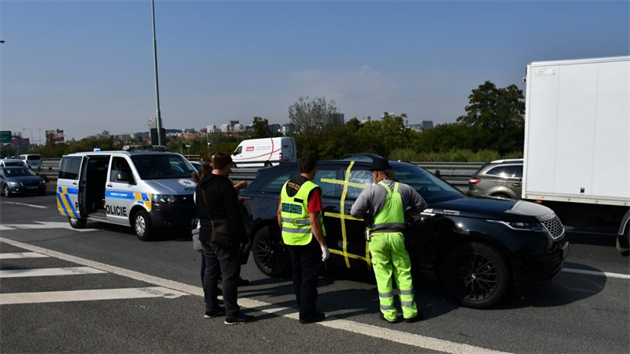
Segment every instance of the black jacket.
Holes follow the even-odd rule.
[[[207,173],[199,183],[196,188],[196,204],[201,226],[199,235],[200,241],[205,242],[209,241],[212,225],[210,217],[215,220],[221,219],[225,219],[229,220],[230,230],[236,242],[247,243],[248,240],[239,206],[238,195],[230,179],[225,176]]]

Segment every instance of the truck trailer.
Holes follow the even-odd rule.
[[[622,237],[630,242],[630,57],[613,57],[609,58],[537,62],[527,64],[524,160],[522,198],[535,201],[550,207],[555,211],[569,231],[616,234],[618,249]]]

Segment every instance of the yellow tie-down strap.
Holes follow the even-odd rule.
[[[367,187],[362,184],[351,182],[349,180],[350,173],[354,164],[352,160],[346,172],[345,179],[343,180],[330,179],[326,178],[321,179],[321,183],[327,183],[343,185],[343,190],[340,202],[340,213],[325,212],[324,215],[329,217],[341,219],[340,220],[342,235],[342,250],[329,249],[331,253],[341,255],[344,257],[347,268],[351,268],[349,258],[367,261],[368,268],[371,267],[371,262],[369,250],[369,243],[366,242],[365,256],[361,256],[348,253],[347,248],[347,243],[346,220],[361,221],[364,219],[360,218],[356,218],[350,215],[345,215],[345,200],[347,196],[347,191],[348,187],[353,187],[363,189]]]

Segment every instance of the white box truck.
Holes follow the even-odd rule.
[[[232,154],[233,163],[235,167],[265,167],[274,166],[283,163],[293,162],[297,161],[297,154],[295,140],[291,137],[276,137],[272,138],[249,139],[241,142]]]
[[[552,208],[569,230],[593,233],[611,233],[630,238],[630,57],[613,57],[609,58],[539,62],[532,62],[527,66],[524,160],[522,198],[539,202]],[[620,237],[616,237],[618,248]]]

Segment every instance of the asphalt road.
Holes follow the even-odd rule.
[[[418,353],[422,352],[477,353],[505,352],[516,353],[630,353],[629,325],[630,275],[628,258],[618,254],[613,244],[595,235],[576,237],[581,243],[572,243],[565,269],[551,284],[512,295],[493,310],[475,310],[459,307],[448,301],[436,283],[423,281],[415,297],[426,320],[412,324],[401,323],[390,325],[378,319],[378,299],[372,275],[338,269],[329,269],[320,280],[318,306],[330,317],[320,324],[300,325],[297,318],[291,282],[287,279],[270,279],[260,273],[251,260],[243,269],[243,276],[252,282],[240,289],[240,303],[246,313],[256,316],[257,322],[228,327],[219,319],[203,319],[204,308],[199,276],[200,255],[193,250],[189,235],[166,233],[154,242],[140,242],[129,228],[89,222],[86,230],[78,231],[70,228],[66,219],[57,214],[55,196],[50,192],[45,196],[0,198],[0,353],[116,352],[139,353],[157,352],[168,353],[210,352],[231,353]]]

